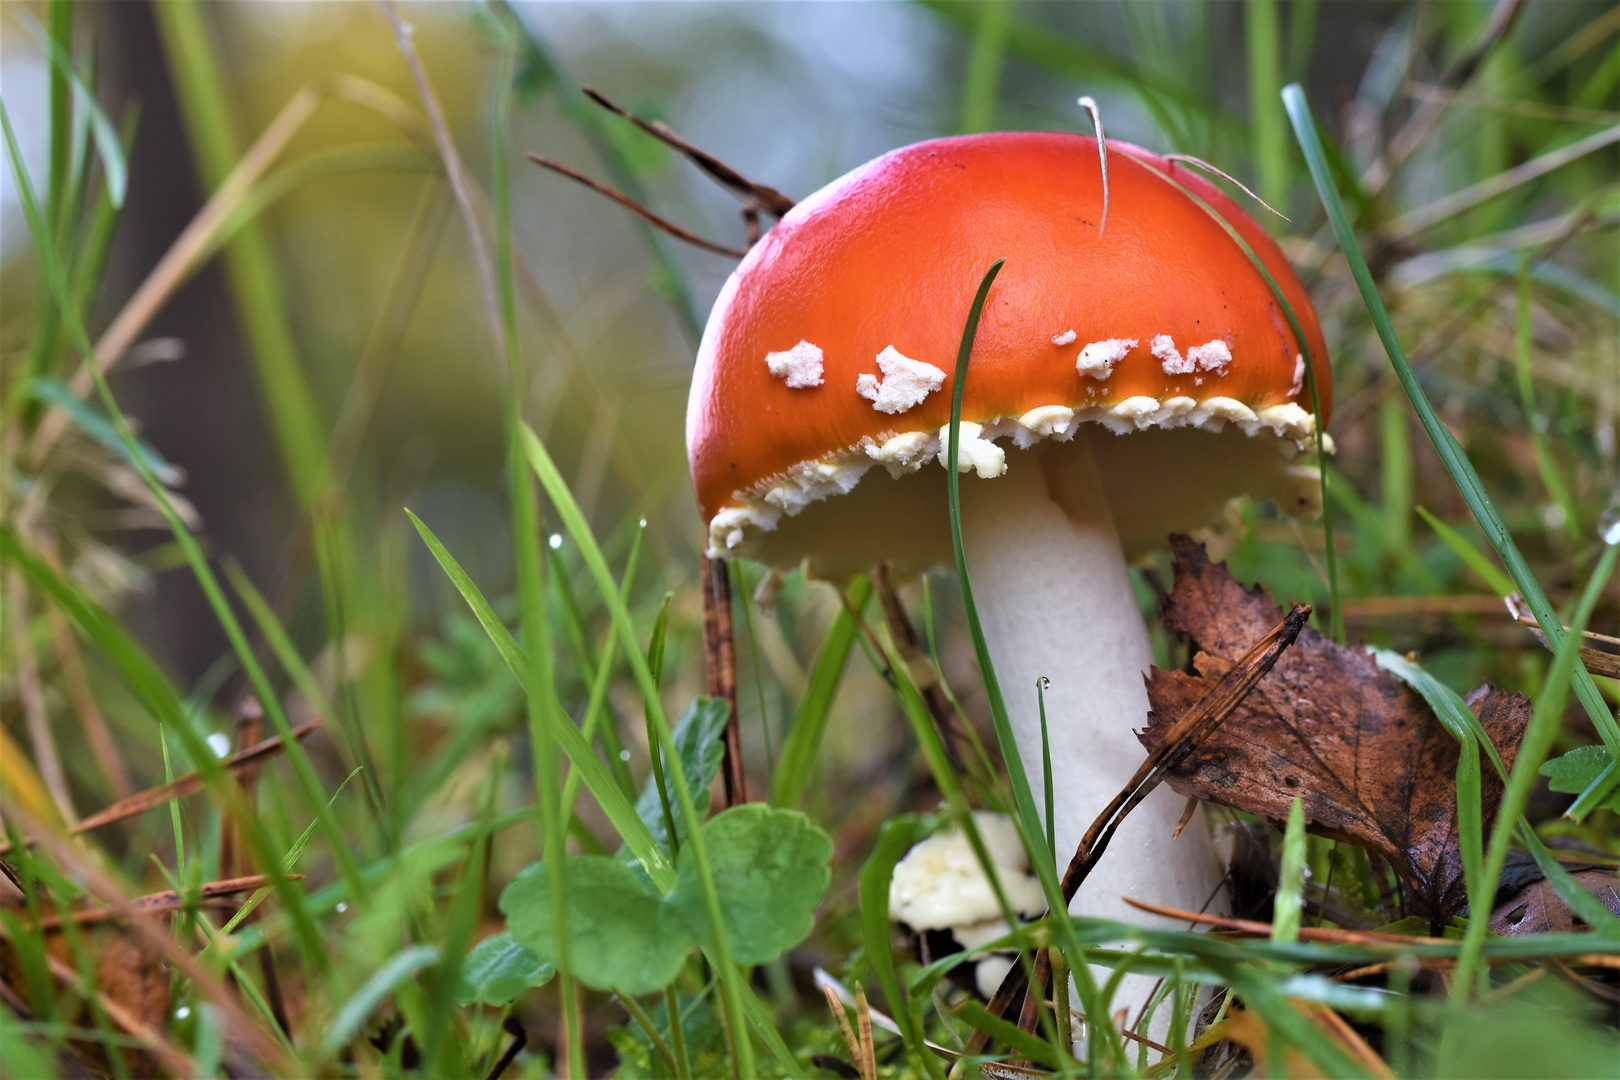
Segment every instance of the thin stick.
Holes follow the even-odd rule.
[[[1354,931],[1331,928],[1301,927],[1299,933],[1300,940],[1351,945],[1374,946],[1392,945],[1406,947],[1427,942],[1444,943],[1450,939],[1428,938],[1364,931]],[[1124,903],[1140,910],[1178,920],[1220,927],[1224,929],[1269,937],[1273,929],[1272,924],[1233,917],[1194,912],[1153,904],[1123,896]]]
[[[195,895],[173,890],[166,890],[130,899],[126,904],[76,910],[64,916],[81,925],[125,918],[134,912],[155,913],[187,909],[194,904],[199,907],[231,907],[224,898],[240,893],[253,891],[271,885],[272,879],[266,875],[248,875],[202,884]],[[60,914],[43,916],[37,924],[26,926],[31,930],[45,930],[60,926],[65,917]],[[288,874],[287,880],[303,880],[303,874]]]
[[[757,213],[761,211],[780,218],[795,206],[794,200],[774,188],[748,179],[728,165],[678,136],[660,121],[649,122],[617,105],[592,88],[582,87],[582,93],[596,104],[631,122],[642,130],[680,152],[709,177]]]
[[[29,738],[32,744],[37,769],[62,819],[71,825],[77,819],[51,729],[32,644],[31,625],[27,610],[27,587],[21,571],[14,569],[10,577],[12,600],[11,620],[17,661],[16,670],[17,692],[22,701]]]
[[[122,798],[131,794],[133,786],[89,685],[76,642],[65,618],[54,605],[47,605],[46,614],[51,630],[59,665],[67,695],[78,717],[87,743],[115,797]]]
[[[491,1068],[484,1080],[498,1080],[527,1044],[527,1030],[516,1017],[508,1016],[501,1027],[513,1038],[506,1050]]]
[[[137,815],[173,800],[192,794],[202,789],[204,782],[201,772],[192,772],[176,778],[173,782],[141,792],[117,802],[80,822],[70,830],[72,834],[81,834]],[[220,764],[223,769],[235,771],[254,766],[284,748],[281,736],[274,736],[235,754]],[[295,739],[301,740],[323,726],[323,720],[316,718],[299,725],[291,731]]]
[[[1100,108],[1091,96],[1087,95],[1078,98],[1078,104],[1088,112],[1093,123],[1099,154],[1102,178],[1103,198],[1102,216],[1098,228],[1098,238],[1103,237],[1109,210],[1109,179],[1107,159],[1107,145]]]
[[[486,313],[499,355],[508,356],[504,324],[501,313],[493,258],[476,213],[472,184],[450,134],[440,103],[414,45],[414,29],[405,23],[392,0],[378,1],[394,33],[397,46],[409,69],[425,109],[435,145],[446,170],[447,178],[465,219]]]
[[[70,872],[81,881],[86,890],[125,908],[131,930],[150,946],[163,954],[179,974],[191,980],[195,989],[221,1011],[225,1019],[227,1044],[238,1050],[248,1050],[271,1066],[273,1072],[284,1072],[291,1066],[282,1048],[264,1034],[232,998],[219,977],[205,967],[178,943],[152,915],[138,910],[127,910],[130,901],[118,884],[67,837],[48,828],[26,809],[12,802],[8,810],[34,833],[60,864],[63,872]]]
[[[861,1062],[861,1048],[847,1017],[844,1006],[830,986],[824,984],[823,988],[829,1007],[833,1014],[839,1031],[850,1053],[853,1062]]]
[[[1163,738],[1130,781],[1096,819],[1083,838],[1062,880],[1064,899],[1070,900],[1104,851],[1118,825],[1171,771],[1215,733],[1297,638],[1312,610],[1310,605],[1296,604],[1287,616],[1240,659],[1217,686],[1190,708]]]
[[[1287,216],[1270,205],[1257,194],[1241,182],[1216,166],[1199,158],[1189,155],[1172,153],[1164,155],[1165,159],[1173,164],[1190,165],[1218,176],[1237,187],[1271,213],[1285,221],[1291,221]]]
[[[529,152],[524,155],[534,163],[571,179],[608,198],[669,235],[707,251],[740,259],[747,254],[745,250],[730,248],[707,240],[662,217],[634,200],[612,188],[602,184],[567,166],[533,152]]]
[[[855,986],[857,1023],[861,1053],[858,1062],[863,1080],[876,1080],[876,1065],[872,1031],[872,1021],[869,1006],[862,986],[858,981]]]
[[[1247,651],[1219,683],[1184,714],[1147,757],[1132,778],[1096,818],[1080,842],[1060,884],[1067,904],[1105,852],[1121,821],[1163,781],[1164,777],[1213,735],[1295,640],[1305,625],[1313,608],[1298,603],[1282,621]],[[1011,969],[988,1006],[993,1015],[1002,1016],[1020,991],[1044,998],[1051,968],[1038,955],[1035,967],[1038,983],[1026,987],[1020,967]],[[978,1053],[988,1036],[976,1031],[967,1052]]]
[[[740,727],[736,698],[736,670],[729,571],[725,560],[702,558],[700,569],[700,585],[703,591],[706,671],[709,695],[726,701],[729,712],[724,741],[723,776],[728,807],[748,801],[740,745]]]

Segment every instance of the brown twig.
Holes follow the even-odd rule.
[[[705,239],[666,219],[634,200],[612,188],[602,184],[567,166],[533,152],[524,154],[532,162],[569,178],[608,198],[662,231],[682,241],[713,253],[741,259],[746,254],[745,250],[731,248]]]
[[[740,725],[736,699],[736,669],[729,570],[726,560],[705,558],[700,561],[700,584],[702,589],[706,676],[709,695],[727,702],[728,718],[724,739],[722,769],[728,807],[747,802],[746,782],[740,748]]]
[[[1253,645],[1211,691],[1186,711],[1149,754],[1133,776],[1093,822],[1082,839],[1061,880],[1064,902],[1068,904],[1105,851],[1119,825],[1162,781],[1164,777],[1214,734],[1297,638],[1313,609],[1308,604],[1296,604],[1278,625]],[[1024,979],[1017,965],[1008,974],[991,1003],[991,1013],[1001,1016],[1022,988],[1032,995],[1045,996],[1050,967],[1041,968],[1038,957],[1036,972],[1041,981],[1027,988],[1019,985]],[[983,1045],[984,1033],[976,1031],[967,1053],[976,1053]]]
[[[1419,937],[1373,932],[1302,926],[1299,930],[1300,940],[1349,945],[1410,947],[1415,944],[1432,943],[1445,943],[1448,939]],[[1194,912],[1153,904],[1123,896],[1123,902],[1140,910],[1178,920],[1214,926],[1247,934],[1269,937],[1273,930],[1272,924],[1233,917]]]
[[[1376,195],[1389,181],[1402,163],[1422,144],[1450,102],[1451,94],[1471,78],[1490,51],[1509,31],[1523,8],[1523,0],[1499,0],[1489,20],[1470,48],[1451,65],[1431,90],[1435,92],[1420,106],[1386,145],[1385,150],[1363,175],[1362,185],[1369,195]]]
[[[195,895],[173,890],[166,890],[130,899],[126,904],[76,910],[65,916],[59,913],[43,916],[37,924],[26,927],[31,930],[46,930],[60,927],[65,917],[80,925],[125,918],[134,913],[159,913],[186,909],[193,905],[200,907],[231,907],[223,898],[244,892],[250,892],[271,885],[272,879],[266,875],[247,875],[202,884]],[[302,880],[303,874],[288,874],[288,880]]]
[[[184,775],[167,784],[141,792],[115,803],[99,812],[84,819],[70,831],[74,834],[84,833],[139,814],[175,799],[200,791],[205,782],[200,771]],[[220,766],[235,773],[253,766],[284,748],[281,736],[274,736],[230,756]],[[319,717],[296,726],[292,731],[293,738],[301,740],[322,726],[323,722]]]
[[[584,95],[599,106],[631,122],[645,132],[681,153],[719,185],[745,204],[745,217],[748,211],[761,212],[780,218],[794,207],[795,201],[776,189],[748,179],[727,164],[681,138],[660,121],[648,121],[622,108],[592,88],[582,87]]]
[[[1243,656],[1214,689],[1187,710],[1144,761],[1130,781],[1094,821],[1081,841],[1061,881],[1065,900],[1070,901],[1104,851],[1119,823],[1176,767],[1214,734],[1298,637],[1313,609],[1310,605],[1296,604],[1285,618]]]
[[[9,809],[47,848],[65,871],[70,872],[92,893],[125,910],[131,930],[150,947],[163,954],[167,961],[194,984],[195,991],[220,1010],[224,1018],[227,1052],[231,1059],[248,1052],[273,1066],[276,1073],[291,1067],[283,1051],[247,1016],[227,992],[220,978],[184,949],[155,917],[144,911],[128,909],[130,902],[114,879],[63,834],[49,828],[21,806],[11,802]],[[233,1072],[246,1065],[245,1061],[229,1060]]]
[[[16,657],[16,684],[18,696],[21,700],[29,738],[33,748],[36,768],[62,819],[71,825],[77,818],[52,731],[32,642],[31,622],[27,610],[28,589],[22,573],[15,569],[10,576],[12,606],[11,619]]]

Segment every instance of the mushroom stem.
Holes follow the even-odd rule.
[[[1070,442],[1010,456],[1005,476],[962,485],[962,523],[966,558],[984,631],[1024,767],[1042,805],[1042,739],[1036,680],[1043,675],[1051,681],[1045,693],[1054,786],[1053,802],[1059,870],[1065,866],[1090,823],[1134,773],[1146,754],[1132,731],[1145,725],[1148,706],[1144,677],[1152,662],[1151,647],[1090,448],[1089,438],[1108,438],[1082,428]],[[1171,844],[1183,804],[1170,790],[1152,793],[1121,825],[1108,849],[1071,904],[1073,913],[1135,922],[1143,916],[1122,902],[1126,896],[1193,910],[1205,909],[1223,876],[1201,815]],[[1151,977],[1127,976],[1109,1012],[1129,1004],[1133,1024],[1155,985]]]

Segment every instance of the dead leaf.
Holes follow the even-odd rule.
[[[1503,936],[1520,936],[1529,934],[1566,932],[1585,928],[1585,923],[1575,916],[1565,901],[1557,895],[1549,881],[1543,879],[1525,887],[1505,903],[1498,905],[1491,917],[1489,928],[1493,933]],[[1620,916],[1620,885],[1613,870],[1593,867],[1582,870],[1571,868],[1571,875],[1577,883],[1600,900],[1610,911]]]
[[[1455,775],[1460,749],[1419,695],[1380,669],[1363,649],[1339,646],[1308,627],[1217,733],[1169,775],[1168,784],[1178,793],[1225,804],[1281,823],[1295,798],[1301,797],[1310,831],[1366,848],[1385,857],[1411,886],[1416,908],[1433,922],[1442,922],[1466,903],[1458,841]],[[1187,536],[1170,538],[1176,558],[1174,584],[1164,617],[1165,627],[1189,637],[1200,649],[1193,659],[1198,675],[1154,669],[1147,683],[1152,712],[1140,740],[1151,751],[1182,715],[1221,679],[1237,659],[1274,627],[1283,614],[1261,588],[1246,589]],[[1532,711],[1526,699],[1485,686],[1467,699],[1510,769]],[[1503,788],[1488,764],[1482,771],[1482,809],[1488,835]]]
[[[153,1030],[164,1031],[170,1002],[171,976],[159,953],[133,934],[121,931],[103,935],[106,941],[94,976],[101,993]],[[122,1054],[131,1077],[142,1078],[157,1075],[158,1061],[145,1051],[125,1049]]]

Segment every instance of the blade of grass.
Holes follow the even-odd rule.
[[[572,723],[559,723],[555,735],[558,743],[610,822],[661,890],[673,888],[676,872],[635,812],[634,807],[614,781],[607,768]],[[468,575],[427,526],[408,509],[407,514],[423,540],[494,644],[509,668],[522,685],[530,678],[525,658],[509,631]]]
[[[1536,698],[1536,705],[1513,767],[1508,776],[1486,856],[1482,895],[1494,895],[1505,861],[1509,843],[1561,725],[1562,716],[1569,694],[1571,677],[1579,665],[1579,645],[1583,631],[1602,590],[1620,558],[1620,546],[1608,545],[1580,600],[1569,634],[1559,645],[1554,662]],[[1479,966],[1487,931],[1488,919],[1471,917],[1458,958],[1452,989],[1453,1001],[1466,1001],[1472,992],[1475,970]]]
[[[627,607],[619,599],[608,566],[585,519],[548,451],[530,429],[522,430],[528,460],[579,551],[611,616],[660,742],[674,762],[679,760],[672,730],[650,670],[641,653]],[[721,981],[721,998],[733,1042],[736,1066],[745,1077],[753,1073],[753,1051],[743,1024],[743,999],[739,975],[734,965],[701,829],[690,830],[687,848],[695,863],[713,943],[714,963]],[[671,770],[676,799],[687,822],[699,821],[684,771],[678,767]]]
[[[1385,553],[1399,561],[1410,551],[1410,514],[1412,499],[1413,464],[1406,412],[1399,400],[1392,395],[1386,395],[1380,403],[1379,416],[1381,455],[1380,463],[1382,536]]]
[[[673,859],[678,857],[679,842],[672,808],[670,804],[662,754],[658,752],[658,735],[649,716],[647,723],[647,736],[653,774]],[[657,688],[661,678],[669,616],[674,595],[672,591],[665,594],[652,632],[647,654],[647,661],[653,684]],[[689,826],[695,828],[694,819],[687,818]]]
[[[1378,665],[1419,691],[1449,733],[1462,744],[1462,759],[1475,755],[1474,777],[1469,783],[1478,786],[1477,748],[1484,750],[1504,785],[1508,782],[1508,771],[1488,734],[1461,696],[1418,666],[1398,654],[1383,650],[1371,650]],[[1616,926],[1616,916],[1577,884],[1553,858],[1527,821],[1520,819],[1517,833],[1557,892],[1588,925],[1599,928]],[[1479,861],[1469,882],[1470,912],[1489,909],[1492,896],[1476,893],[1474,882],[1483,878],[1483,840],[1479,839],[1480,825],[1475,825],[1476,838],[1463,844],[1465,873],[1470,865],[1468,843],[1479,845]],[[1469,807],[1475,819],[1480,817],[1479,801],[1465,792],[1463,774],[1467,761],[1458,761],[1459,833],[1468,827]]]
[[[1384,349],[1421,423],[1479,525],[1531,609],[1550,646],[1557,652],[1566,637],[1562,625],[1464,451],[1441,421],[1417,381],[1358,246],[1328,169],[1320,136],[1302,89],[1295,83],[1283,90],[1283,99],[1322,202]],[[1590,674],[1577,664],[1573,674],[1575,692],[1611,753],[1620,759],[1620,727],[1609,712]]]
[[[925,1046],[923,1033],[913,1028],[911,1009],[898,978],[890,945],[890,890],[895,865],[905,853],[927,833],[928,822],[916,815],[900,815],[884,822],[872,852],[861,871],[859,880],[860,914],[867,960],[874,969],[892,1015],[900,1027],[907,1048],[933,1080],[945,1080],[934,1054]]]
[[[758,707],[767,774],[767,789],[774,789],[775,756],[769,711],[766,702],[766,685],[761,663],[761,647],[754,620],[753,587],[748,580],[747,568],[741,560],[731,560],[727,564],[731,579],[731,595],[740,601]]]
[[[108,195],[115,208],[122,207],[127,188],[128,162],[117,129],[79,73],[73,61],[73,0],[51,0],[49,34],[26,9],[12,9],[9,13],[16,18],[41,49],[50,65],[50,105],[51,115],[49,196],[47,202],[47,222],[52,222],[59,245],[66,241],[67,214],[71,213],[70,133],[73,110],[81,110],[92,142],[101,161]]]
[[[1271,939],[1275,942],[1287,944],[1298,940],[1301,918],[1301,909],[1306,857],[1306,839],[1302,799],[1295,797],[1286,825],[1282,850]]]
[[[952,821],[963,833],[996,900],[1003,919],[1009,927],[1020,927],[1019,916],[1008,899],[998,868],[979,830],[960,778],[953,769],[948,751],[926,704],[899,654],[891,647],[886,647],[883,656],[887,674],[895,689],[902,708],[950,812]],[[1042,1010],[1041,1020],[1053,1045],[1047,1049],[1049,1053],[1056,1050],[1056,1029],[1049,1014]],[[1022,839],[1033,863],[1038,854],[1038,845],[1027,834]],[[1036,973],[1027,953],[1022,953],[1020,959],[1032,984]]]
[[[969,134],[987,131],[992,129],[1002,60],[1002,53],[1013,8],[1012,0],[978,0],[976,17],[964,82],[960,124],[961,132]]]
[[[823,642],[776,767],[771,802],[777,807],[796,808],[819,753],[833,701],[858,634],[854,613],[862,612],[873,594],[872,584],[865,576],[857,576],[846,589],[844,605]]]
[[[1271,205],[1286,209],[1289,165],[1285,134],[1284,117],[1276,101],[1282,84],[1281,38],[1278,0],[1246,0],[1245,9],[1250,125],[1256,176],[1262,200]]]
[[[542,849],[550,886],[553,922],[556,928],[559,995],[562,999],[568,1076],[580,1080],[587,1076],[583,1023],[571,971],[565,874],[567,823],[560,806],[561,782],[556,733],[562,726],[576,731],[557,706],[542,557],[543,545],[536,494],[523,458],[521,405],[527,384],[518,337],[512,258],[509,151],[511,94],[516,42],[505,20],[498,20],[500,47],[495,86],[492,150],[492,194],[496,247],[494,265],[487,267],[487,255],[478,262],[486,289],[498,292],[498,309],[492,313],[492,327],[508,371],[504,405],[511,526],[519,588],[521,632],[528,676],[524,681],[537,802],[540,809]],[[402,42],[435,130],[444,163],[453,185],[466,186],[436,99],[428,86],[426,72],[413,52]],[[472,235],[480,232],[478,222],[469,213],[466,225]],[[466,208],[471,202],[458,188],[458,199]],[[383,5],[398,24],[391,4]]]
[[[1053,862],[1041,856],[1041,840],[1045,835],[1013,733],[976,606],[966,561],[960,514],[960,423],[967,373],[974,339],[988,294],[1005,260],[993,262],[984,275],[971,305],[960,342],[952,390],[952,407],[947,449],[947,497],[955,564],[964,610],[990,707],[999,750],[1010,779],[1016,812],[1013,817],[1031,866],[1035,869],[1073,971],[1079,980],[1083,1007],[1093,1021],[1088,1027],[1093,1059],[1098,1051],[1098,1034],[1104,1031],[1122,1058],[1124,1051],[1103,1007],[1089,967],[1077,960],[1082,954]],[[994,872],[982,850],[982,841],[973,845],[992,881]],[[970,819],[962,823],[971,841],[977,834]],[[892,665],[897,679],[907,683],[901,666]],[[1008,914],[1009,927],[1017,922]]]
[[[634,784],[620,750],[620,744],[613,717],[607,709],[607,692],[616,658],[618,637],[610,631],[602,649],[592,683],[581,731],[588,746],[598,726],[602,728],[604,748],[607,752],[609,769],[627,799],[633,800],[636,796]],[[627,604],[637,569],[646,526],[643,518],[631,546],[620,588],[621,600]],[[578,770],[571,770],[565,780],[561,805],[564,813],[572,817],[582,776]]]
[[[303,749],[291,735],[291,727],[234,614],[195,539],[137,447],[135,437],[96,364],[85,327],[72,303],[65,271],[51,246],[5,104],[0,100],[0,122],[20,198],[47,284],[55,293],[72,341],[95,385],[102,404],[149,492],[154,498],[214,612],[284,743],[306,801],[311,804],[333,849],[334,860],[361,900],[367,895],[357,875],[356,864],[322,798],[313,768]],[[243,810],[215,758],[177,709],[169,727],[182,739],[183,748],[232,809]],[[274,874],[279,896],[295,910],[303,933],[313,936],[315,930],[304,915],[298,892],[280,874]],[[249,836],[262,860],[265,854],[264,838],[255,820],[250,820]],[[148,661],[142,674],[147,680],[154,665]],[[44,578],[56,578],[47,571]]]
[[[1530,277],[1528,251],[1521,251],[1518,262],[1515,329],[1515,376],[1521,404],[1524,411],[1537,469],[1548,496],[1562,513],[1564,533],[1572,544],[1579,544],[1581,537],[1579,510],[1561,474],[1548,443],[1546,432],[1546,417],[1537,411],[1531,368],[1532,326]]]
[[[224,254],[234,305],[248,343],[260,389],[264,396],[284,469],[301,505],[313,497],[325,445],[325,432],[290,328],[278,269],[267,232],[260,222],[245,222]],[[183,0],[161,0],[153,9],[203,185],[210,192],[221,189],[241,155],[226,109],[227,91],[204,20],[207,7]]]
[[[1416,506],[1415,510],[1425,521],[1446,546],[1472,571],[1483,580],[1496,595],[1506,597],[1517,591],[1513,580],[1496,567],[1471,543],[1458,531],[1440,520],[1423,506]]]
[[[1056,873],[1057,869],[1057,854],[1055,834],[1055,814],[1054,803],[1055,795],[1048,726],[1044,696],[1044,690],[1050,682],[1045,676],[1040,676],[1036,683],[1041,730],[1045,820],[1047,845]]]

